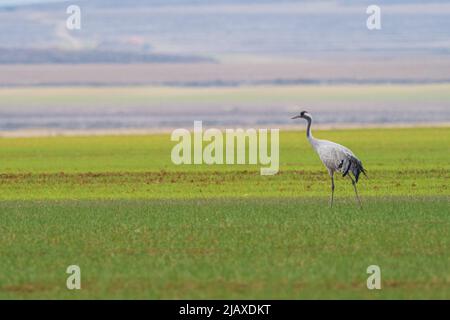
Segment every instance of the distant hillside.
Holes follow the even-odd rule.
[[[450,2],[441,0],[422,1],[416,0],[382,0],[375,2],[382,7],[382,30],[371,31],[366,28],[367,7],[372,1],[349,0],[327,1],[305,0],[167,0],[83,0],[60,2],[50,2],[43,0],[2,0],[0,4],[1,31],[0,36],[0,63],[97,63],[166,62],[227,61],[276,61],[313,59],[337,61],[344,57],[393,59],[392,58],[440,59],[450,54]],[[70,30],[66,28],[67,6],[74,3],[80,6],[82,15],[81,30]],[[23,5],[28,2],[36,2],[30,5]]]
[[[57,63],[61,64],[68,63],[72,64],[81,63],[183,63],[214,62],[213,59],[191,55],[190,56],[184,55],[156,54],[152,53],[148,54],[142,53],[119,51],[89,50],[74,50],[46,49],[20,49],[0,48],[0,64],[28,64]]]

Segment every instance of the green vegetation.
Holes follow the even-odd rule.
[[[448,203],[444,198],[388,198],[366,201],[364,210],[358,210],[350,199],[340,203],[332,210],[326,209],[326,201],[293,199],[157,201],[6,202],[0,205],[2,226],[1,235],[0,298],[9,298],[251,298],[448,298],[450,294],[449,255],[449,231]],[[72,264],[78,264],[82,269],[82,290],[73,292],[65,289],[65,269]],[[383,290],[377,293],[366,289],[366,267],[372,264],[381,265]]]
[[[306,197],[329,195],[329,181],[327,172],[309,145],[302,132],[282,132],[280,136],[280,173],[275,176],[259,176],[260,165],[183,165],[177,166],[171,163],[170,154],[175,142],[171,142],[169,134],[141,136],[91,137],[65,137],[0,139],[0,150],[2,150],[0,196],[1,200],[56,199],[163,199],[229,197]],[[400,195],[410,196],[419,195],[449,195],[448,184],[450,163],[448,150],[444,147],[450,144],[449,128],[427,128],[423,129],[373,129],[357,130],[317,131],[314,135],[341,143],[352,149],[362,160],[368,171],[369,179],[362,178],[360,186],[362,195],[369,196]],[[337,179],[337,195],[352,195],[353,191],[348,179]]]
[[[340,102],[351,103],[364,101],[379,102],[387,101],[400,103],[417,102],[429,103],[450,101],[450,84],[428,84],[426,85],[348,85],[322,86],[313,85],[309,86],[251,86],[211,88],[155,87],[146,86],[138,87],[96,88],[84,87],[16,88],[5,88],[0,90],[0,106],[12,106],[24,108],[38,106],[52,107],[57,106],[64,110],[64,106],[90,107],[99,105],[118,106],[124,107],[138,105],[161,106],[161,105],[196,106],[226,103],[227,105],[238,104],[269,104],[292,103],[292,101],[306,101],[310,103],[327,102],[339,103]]]
[[[26,138],[0,139],[1,161],[0,200],[0,298],[370,298],[450,298],[449,177],[449,160],[450,128],[425,128],[421,129],[382,129],[316,131],[314,135],[341,143],[352,149],[364,162],[370,179],[362,177],[359,186],[364,205],[361,211],[355,204],[351,185],[346,179],[337,178],[336,208],[328,208],[329,180],[326,171],[308,144],[302,132],[282,132],[280,136],[280,173],[275,176],[259,176],[260,166],[174,166],[169,159],[172,143],[168,134],[141,136]],[[82,271],[82,291],[69,291],[65,287],[67,265],[78,264]],[[382,291],[371,291],[366,288],[366,268],[372,264],[380,265],[382,273]]]

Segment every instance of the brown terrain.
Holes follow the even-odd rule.
[[[213,82],[212,85],[222,82],[226,84],[253,82],[276,81],[314,81],[318,82],[335,81],[389,81],[400,82],[404,80],[412,82],[445,82],[449,80],[450,58],[443,57],[439,59],[423,59],[381,60],[353,60],[347,59],[339,61],[307,60],[265,63],[261,62],[247,63],[241,62],[220,64],[216,63],[168,64],[88,64],[72,65],[68,64],[60,65],[55,64],[41,65],[0,65],[0,86],[59,85],[65,84],[72,85],[128,85],[151,84],[203,84]]]

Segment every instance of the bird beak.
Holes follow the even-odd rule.
[[[301,117],[302,116],[298,115],[291,118],[292,119],[296,119]]]

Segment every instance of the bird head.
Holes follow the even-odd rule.
[[[310,114],[306,111],[302,111],[299,115],[293,117],[290,119],[304,118],[302,119],[311,118]]]

